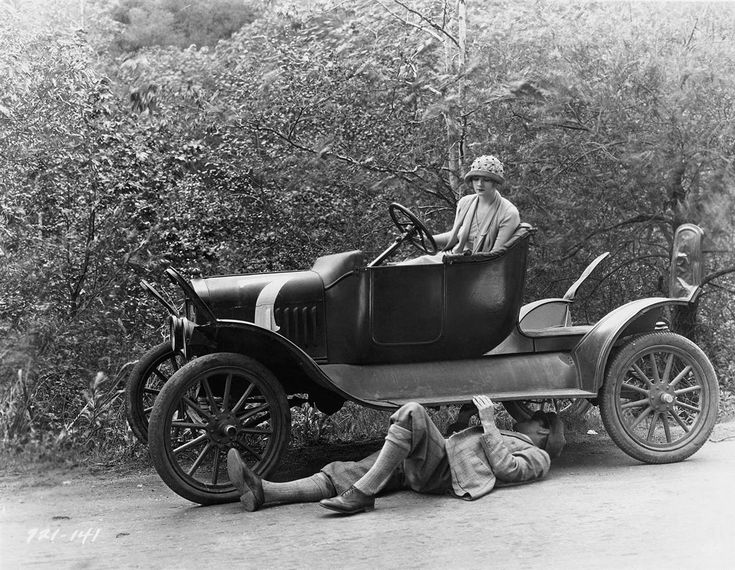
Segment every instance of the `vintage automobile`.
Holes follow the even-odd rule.
[[[622,451],[643,462],[662,463],[684,460],[702,446],[713,429],[718,409],[718,384],[711,362],[695,343],[667,329],[667,312],[673,305],[692,303],[700,292],[702,229],[688,223],[677,230],[672,263],[671,296],[634,300],[610,312],[595,324],[573,325],[569,311],[579,286],[608,254],[596,258],[563,297],[522,304],[527,254],[533,229],[523,223],[500,252],[476,255],[445,255],[441,264],[409,265],[383,263],[405,241],[430,254],[437,250],[430,233],[417,217],[398,203],[388,209],[401,235],[370,264],[360,250],[319,257],[310,270],[186,279],[173,269],[166,270],[169,278],[182,289],[185,299],[181,312],[149,283],[143,283],[169,311],[170,342],[157,346],[140,360],[127,385],[128,418],[137,436],[147,437],[153,464],[164,482],[180,496],[203,505],[237,500],[237,493],[228,478],[224,459],[229,448],[236,447],[259,474],[266,475],[276,467],[290,438],[291,407],[310,402],[325,413],[334,413],[348,400],[373,408],[392,409],[412,400],[428,406],[467,405],[475,394],[487,394],[503,404],[514,417],[521,418],[539,405],[599,405],[605,428]]]

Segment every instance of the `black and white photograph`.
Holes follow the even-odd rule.
[[[0,568],[477,569],[731,569],[735,483],[735,1],[611,0],[0,0]]]

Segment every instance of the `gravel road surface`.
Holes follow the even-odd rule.
[[[130,473],[53,472],[46,476],[6,475],[0,481],[0,568],[47,568],[375,568],[392,567],[415,568],[654,568],[735,568],[735,527],[732,522],[735,504],[735,424],[719,424],[708,443],[690,459],[678,464],[646,465],[626,457],[603,435],[587,435],[569,446],[544,480],[528,485],[499,489],[484,499],[474,502],[402,492],[378,499],[374,512],[345,518],[331,513],[314,504],[287,505],[246,514],[237,503],[201,508],[173,494],[151,469]]]

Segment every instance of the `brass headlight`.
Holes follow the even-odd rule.
[[[169,324],[170,338],[173,351],[181,353],[185,358],[188,358],[187,351],[187,342],[191,337],[192,332],[195,326],[192,322],[185,318],[171,316],[169,319]]]

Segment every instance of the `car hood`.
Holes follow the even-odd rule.
[[[312,271],[282,272],[257,274],[218,276],[191,280],[195,293],[212,309],[217,318],[241,320],[251,322],[272,330],[279,330],[278,316],[285,311],[290,311],[315,308],[323,303],[324,289],[322,281],[318,274]]]

